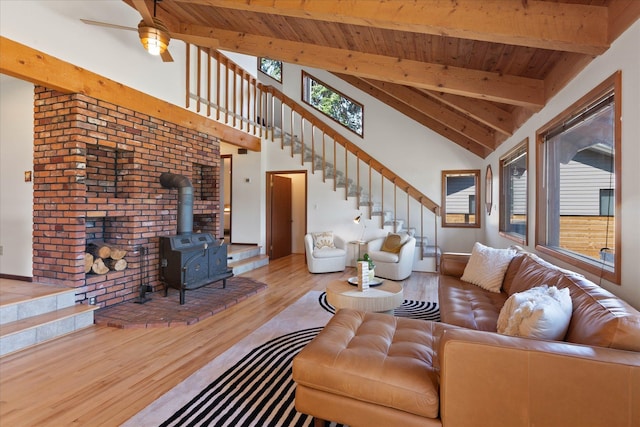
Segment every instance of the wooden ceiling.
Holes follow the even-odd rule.
[[[328,70],[455,143],[483,158],[493,151],[533,114],[537,111],[595,57],[605,52],[613,41],[640,17],[640,0],[404,0],[160,0],[156,6],[156,16],[166,24],[173,38],[204,47],[216,48]],[[153,0],[122,0],[138,9],[153,10]]]

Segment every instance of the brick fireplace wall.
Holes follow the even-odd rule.
[[[36,85],[34,107],[34,190],[33,273],[35,281],[64,285],[76,288],[76,301],[86,303],[93,297],[100,306],[107,306],[137,298],[142,284],[150,285],[155,290],[164,289],[159,280],[159,236],[176,234],[177,191],[163,188],[158,181],[161,172],[170,172],[188,176],[194,187],[194,231],[211,233],[222,238],[220,223],[220,164],[219,142],[215,137],[80,94],[65,94]],[[127,268],[122,271],[111,271],[104,275],[84,272],[84,256],[87,243],[102,242],[127,249]]]

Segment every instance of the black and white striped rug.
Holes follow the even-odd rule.
[[[241,360],[203,390],[188,403],[161,425],[166,426],[257,426],[272,427],[295,426],[308,426],[312,424],[312,417],[297,412],[294,407],[294,397],[295,385],[291,375],[292,358],[323,328],[319,327],[294,332],[273,339],[254,349]]]
[[[205,387],[194,397],[161,424],[162,427],[177,426],[199,426],[234,427],[239,426],[268,427],[310,426],[314,423],[312,417],[298,412],[294,408],[295,385],[291,375],[292,360],[305,345],[314,338],[323,327],[314,327],[288,333],[269,340],[251,350],[216,379]],[[439,311],[436,303],[405,300],[401,307],[395,310],[395,315],[430,320],[439,320]],[[324,309],[332,313],[336,311],[326,300],[326,294],[323,292],[315,299]]]

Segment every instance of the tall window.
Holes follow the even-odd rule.
[[[528,177],[528,138],[519,144],[515,148],[500,159],[500,205],[499,230],[502,235],[526,246],[527,242]]]
[[[620,226],[619,222],[620,198],[620,160],[621,74],[619,71],[538,132],[537,179],[538,208],[536,242],[540,251],[548,253],[576,266],[616,283],[620,283]]]
[[[259,60],[259,70],[270,77],[279,82],[282,83],[282,62],[280,61],[261,57]]]
[[[442,171],[442,227],[480,227],[480,202],[479,198],[480,190],[480,170],[451,170],[447,171]]]
[[[302,74],[302,97],[303,101],[360,136],[363,136],[363,105],[355,101],[320,81],[303,71]]]

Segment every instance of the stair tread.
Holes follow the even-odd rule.
[[[54,285],[49,285],[30,282],[23,282],[11,280],[0,279],[0,286],[2,290],[0,293],[0,308],[21,303],[26,301],[58,295],[66,293],[75,293],[76,289]]]
[[[268,255],[262,254],[253,257],[245,258],[237,261],[231,262],[228,263],[228,267],[231,268],[247,264],[261,260],[268,259]]]
[[[50,312],[22,319],[4,324],[0,326],[0,337],[4,337],[29,329],[70,317],[83,313],[97,310],[100,306],[96,306],[81,304],[77,304],[73,306],[60,309]]]
[[[238,244],[231,244],[228,248],[228,256],[231,256],[235,254],[254,250],[259,249],[260,249],[260,245],[254,245],[248,244],[244,245]]]

